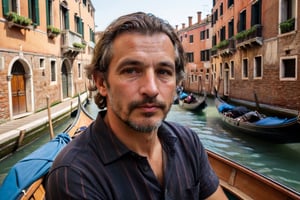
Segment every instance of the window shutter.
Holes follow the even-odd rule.
[[[38,25],[40,25],[39,9],[39,1],[37,0],[35,0],[35,13],[36,17],[35,15],[36,21],[34,22]]]
[[[2,0],[3,15],[5,16],[9,11],[9,0]]]

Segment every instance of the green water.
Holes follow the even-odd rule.
[[[300,193],[300,143],[290,144],[274,144],[268,141],[265,141],[244,135],[240,133],[227,130],[222,126],[222,122],[215,107],[212,99],[207,99],[208,106],[200,113],[195,113],[184,110],[177,105],[173,105],[169,114],[167,120],[179,122],[193,129],[199,136],[202,142],[206,148],[239,163],[296,191]],[[0,182],[2,183],[3,180],[11,166],[19,160],[33,151],[41,145],[49,141],[49,136],[47,133],[45,136],[22,149],[0,162]],[[93,103],[87,105],[86,109],[95,117],[97,114],[98,110]],[[71,121],[73,119],[69,119],[70,121],[65,123],[65,126],[56,127],[54,132],[58,133],[62,131]]]

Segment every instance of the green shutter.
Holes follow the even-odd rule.
[[[65,16],[66,21],[64,22],[66,23],[65,26],[66,29],[69,29],[69,11],[66,11]]]
[[[2,0],[3,13],[4,17],[9,11],[9,0]]]
[[[28,17],[33,20],[33,15],[31,14],[33,14],[31,4],[32,6],[31,1],[32,0],[28,0]],[[35,21],[33,21],[33,22],[34,22]]]
[[[84,38],[84,21],[83,23],[81,19],[81,30],[82,38]]]
[[[46,26],[51,25],[50,15],[49,4],[49,0],[45,0],[46,4],[46,25],[48,25]]]
[[[36,17],[35,15],[36,21],[34,22],[38,25],[40,25],[39,9],[39,1],[37,0],[35,0],[35,13]]]

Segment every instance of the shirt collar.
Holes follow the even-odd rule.
[[[92,126],[92,136],[93,140],[92,142],[94,147],[104,164],[109,164],[121,158],[127,154],[132,154],[133,152],[124,145],[114,134],[111,130],[105,123],[103,119],[107,111],[100,111],[95,121]],[[173,155],[175,152],[175,145],[177,138],[172,129],[168,126],[166,122],[163,122],[158,131],[158,136],[160,140],[167,155]]]

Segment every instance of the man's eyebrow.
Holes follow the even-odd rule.
[[[135,66],[140,65],[144,65],[143,62],[140,61],[136,59],[127,58],[121,61],[119,66],[121,67],[129,65],[137,65]]]
[[[158,63],[160,64],[158,65],[165,66],[175,67],[175,63],[168,61],[163,61]]]

